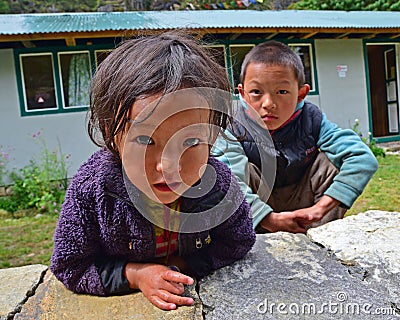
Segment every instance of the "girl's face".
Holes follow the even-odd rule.
[[[194,93],[177,92],[163,97],[158,95],[138,100],[133,104],[128,117],[133,120],[130,129],[122,140],[122,161],[126,174],[132,183],[152,200],[166,204],[171,203],[200,179],[205,170],[209,155],[210,134],[209,115],[209,110],[207,102]]]
[[[294,72],[290,67],[279,65],[269,65],[262,63],[250,63],[247,67],[244,83],[238,86],[239,91],[243,99],[258,113],[269,130],[273,130],[277,129],[289,119],[294,112],[298,102],[300,102],[305,98],[309,91],[309,86],[305,85],[300,88]]]

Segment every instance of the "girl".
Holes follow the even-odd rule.
[[[81,167],[73,178],[67,192],[54,237],[54,249],[50,267],[55,276],[74,292],[105,296],[129,293],[139,289],[156,306],[165,310],[175,309],[179,305],[193,305],[193,298],[182,296],[184,285],[194,284],[193,277],[202,277],[243,257],[253,246],[255,239],[249,208],[236,180],[226,166],[208,155],[220,129],[224,130],[229,120],[229,93],[229,85],[223,68],[207,55],[206,49],[190,37],[173,32],[126,41],[116,49],[101,63],[92,81],[90,114],[88,128],[92,141],[102,148],[91,156]]]

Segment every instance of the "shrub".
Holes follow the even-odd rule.
[[[367,138],[363,137],[363,135],[361,131],[359,129],[359,124],[360,124],[358,119],[355,119],[355,122],[353,126],[352,125],[352,130],[359,135],[361,139],[365,144],[369,146],[370,149],[376,157],[379,156],[385,157],[385,153],[384,150],[376,145],[376,141],[372,138],[371,137],[371,133],[369,133],[369,135]]]
[[[31,159],[28,165],[18,170],[12,171],[9,175],[12,185],[12,194],[6,197],[0,198],[0,208],[14,213],[29,209],[34,209],[41,212],[58,213],[65,195],[68,182],[67,177],[69,156],[62,154],[59,146],[58,150],[50,151],[39,132],[32,136],[40,146],[40,157]]]

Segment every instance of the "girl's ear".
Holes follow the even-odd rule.
[[[304,84],[299,90],[298,95],[298,101],[297,101],[298,103],[305,99],[305,98],[309,92],[310,90],[310,86],[308,84]]]
[[[239,93],[244,100],[245,97],[245,92],[242,84],[238,84],[237,88],[238,88]]]

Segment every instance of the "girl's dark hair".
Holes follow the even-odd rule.
[[[262,63],[268,65],[273,65],[286,66],[291,68],[294,72],[296,78],[300,87],[304,85],[305,81],[304,68],[303,64],[299,56],[291,49],[286,45],[282,43],[277,41],[272,40],[259,44],[250,50],[245,57],[241,67],[240,82],[243,84],[246,74],[247,67],[251,63]]]
[[[230,92],[230,85],[224,68],[218,64],[206,47],[193,37],[180,31],[170,31],[163,34],[144,36],[126,41],[119,45],[99,66],[92,80],[90,95],[90,107],[88,117],[88,132],[91,139],[96,145],[107,148],[119,157],[118,147],[116,141],[117,135],[125,131],[128,121],[128,112],[137,98],[145,98],[159,93],[166,94],[185,88],[192,88],[203,87],[218,89]],[[230,102],[223,107],[227,110],[212,110],[210,116],[210,123],[225,130],[230,120]]]

